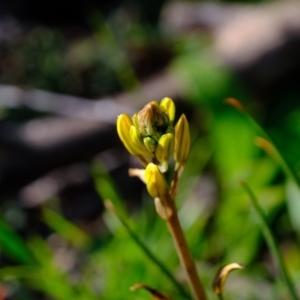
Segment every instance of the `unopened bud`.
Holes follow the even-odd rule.
[[[190,148],[190,138],[189,125],[187,120],[184,114],[182,114],[175,127],[175,142],[174,155],[174,159],[177,163],[181,164],[185,163],[188,157]]]
[[[166,134],[162,135],[158,142],[155,152],[155,156],[159,162],[161,164],[160,169],[162,172],[166,172],[168,168],[168,161],[174,149],[174,136],[171,132]]]
[[[146,161],[152,157],[152,161],[158,164],[162,172],[165,172],[168,168],[168,160],[174,147],[174,127],[173,125],[175,113],[175,105],[172,99],[167,97],[162,99],[160,103],[156,101],[149,102],[145,107],[133,116],[131,120],[127,114],[120,115],[117,120],[117,130],[120,138],[128,151],[133,155],[139,156]]]
[[[152,163],[149,163],[146,168],[145,173],[145,178],[147,189],[152,198],[161,197],[168,193],[168,186],[164,176],[159,169],[158,166]]]
[[[138,128],[140,133],[142,137],[152,137],[156,142],[169,126],[169,118],[167,114],[163,111],[162,111],[160,107],[156,101],[152,101],[145,106],[140,112],[134,115],[133,119],[134,125]]]
[[[169,120],[172,124],[174,122],[175,114],[175,105],[172,99],[167,97],[166,97],[162,99],[160,103],[160,108],[161,108],[165,111],[169,118]]]
[[[154,151],[149,151],[149,150],[145,145],[137,129],[133,124],[130,129],[130,136],[132,145],[139,155],[141,155],[145,157],[152,157],[154,156],[152,152]]]
[[[120,138],[127,150],[133,155],[138,155],[138,152],[136,148],[132,145],[130,133],[130,129],[132,125],[132,122],[130,118],[127,114],[122,114],[118,116],[117,121],[117,131]]]

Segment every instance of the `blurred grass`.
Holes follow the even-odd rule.
[[[283,281],[291,299],[298,299],[298,297],[294,287],[294,284],[291,279],[289,275],[278,245],[270,227],[269,227],[267,218],[265,214],[256,197],[251,189],[246,183],[242,183],[245,190],[249,196],[252,202],[254,208],[259,218],[260,224],[262,230],[270,251],[272,255],[280,274],[281,280]]]

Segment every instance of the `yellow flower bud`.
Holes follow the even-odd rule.
[[[152,198],[161,197],[168,193],[168,186],[164,176],[160,171],[157,165],[153,164],[154,163],[149,163],[146,168],[145,173],[145,178],[147,189]]]
[[[137,151],[136,147],[134,147],[131,141],[130,130],[131,126],[133,125],[131,120],[129,116],[126,114],[122,114],[118,116],[117,121],[117,131],[120,138],[127,150],[133,155],[138,155],[138,151]]]
[[[184,164],[186,161],[188,157],[190,148],[190,140],[189,125],[187,120],[184,114],[182,114],[175,127],[175,142],[174,155],[174,159],[177,163]]]
[[[147,158],[153,158],[154,163],[159,163],[161,171],[165,172],[168,168],[167,161],[173,148],[174,143],[168,134],[174,135],[174,129],[173,124],[175,113],[175,105],[172,99],[166,97],[159,103],[156,101],[149,102],[141,111],[133,115],[131,120],[127,114],[120,115],[117,120],[117,130],[120,138],[127,149],[131,154],[142,157],[147,160]],[[161,139],[165,134],[166,136]]]
[[[174,136],[172,133],[169,133],[162,135],[158,142],[155,152],[155,156],[160,163],[161,163],[161,168],[159,169],[163,172],[166,172],[168,168],[168,166],[167,162],[172,153],[174,149]]]
[[[145,157],[152,157],[154,156],[152,152],[148,152],[150,151],[146,148],[140,135],[137,128],[133,125],[130,128],[130,136],[133,150],[134,148],[136,152],[137,153]]]
[[[165,111],[169,118],[169,120],[172,124],[174,122],[175,114],[175,105],[172,99],[167,97],[166,97],[162,99],[160,103],[160,108],[161,108]]]

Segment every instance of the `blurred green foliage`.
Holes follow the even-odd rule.
[[[247,116],[223,102],[226,97],[234,97],[240,100],[256,119],[259,115],[255,110],[248,91],[234,74],[213,60],[209,52],[210,39],[206,36],[185,35],[166,41],[176,55],[169,68],[185,87],[185,98],[193,108],[190,120],[193,143],[189,161],[180,185],[178,200],[180,216],[192,252],[197,262],[201,276],[211,299],[216,299],[210,288],[213,276],[221,265],[236,261],[247,265],[246,269],[232,274],[226,286],[226,299],[288,299],[288,293],[283,285],[262,233],[262,227],[246,192],[240,185],[241,180],[247,182],[254,192],[265,214],[267,222],[278,244],[293,282],[299,282],[300,276],[299,235],[299,217],[300,205],[299,188],[277,161],[255,145],[254,140],[263,133]],[[95,161],[91,166],[94,172],[96,185],[103,199],[110,199],[118,212],[127,222],[134,236],[115,214],[106,211],[103,216],[104,229],[90,236],[56,212],[45,207],[41,219],[53,233],[46,239],[36,236],[22,239],[2,215],[0,225],[0,242],[1,254],[7,261],[0,269],[1,286],[8,286],[14,300],[29,299],[39,299],[35,292],[46,294],[52,299],[66,300],[71,299],[150,299],[145,291],[130,292],[128,288],[138,282],[144,282],[170,295],[175,299],[184,299],[173,280],[161,269],[166,267],[176,280],[185,286],[171,239],[163,221],[157,217],[153,204],[146,192],[141,199],[142,208],[129,213],[110,176]],[[114,60],[115,55],[124,50],[126,38],[131,32],[131,41],[142,46],[147,43],[147,30],[136,26],[125,26],[117,39],[120,49],[115,49],[116,41],[110,41],[115,24],[108,30],[101,27],[108,34],[108,38],[94,36],[69,43],[59,31],[39,27],[33,29],[13,45],[13,51],[8,52],[2,44],[0,48],[5,58],[0,64],[1,72],[0,82],[44,89],[87,97],[94,97],[110,93],[134,86],[136,78],[128,62],[126,55],[120,55],[122,68],[117,69]],[[299,172],[300,111],[300,107],[287,113],[266,129],[297,176]],[[131,73],[129,83],[117,74]],[[67,258],[73,260],[72,269],[68,268]],[[158,262],[153,260],[147,251],[157,257]],[[258,119],[258,123],[264,123],[264,119]]]

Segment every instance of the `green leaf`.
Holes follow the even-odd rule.
[[[114,207],[118,214],[119,215],[125,218],[128,218],[128,213],[120,195],[118,192],[118,190],[109,174],[106,169],[103,163],[99,160],[95,160],[92,165],[92,172],[94,177],[96,189],[99,195],[103,200],[107,200],[108,199],[113,203]]]
[[[211,132],[215,150],[215,156],[216,162],[222,174],[227,174],[229,181],[232,176],[240,176],[244,173],[245,165],[249,165],[249,160],[252,159],[257,150],[253,143],[255,135],[255,130],[249,126],[246,120],[241,115],[234,111],[227,111],[217,114],[212,125],[212,132]]]
[[[300,189],[296,182],[292,180],[289,178],[286,183],[287,204],[287,208],[289,213],[290,218],[293,228],[298,229],[296,230],[300,231],[300,220],[299,216],[300,208]]]
[[[44,209],[42,217],[45,223],[60,235],[75,246],[80,248],[84,248],[91,244],[91,240],[87,234],[85,233],[79,228],[58,214],[52,210],[48,209]]]
[[[29,264],[35,264],[35,261],[31,253],[24,242],[4,221],[0,220],[0,248],[4,254],[5,255],[11,258],[20,263]]]
[[[300,231],[300,222],[297,214],[300,210],[300,178],[286,156],[283,153],[280,148],[269,135],[241,105],[238,101],[234,99],[229,99],[231,100],[226,102],[235,107],[240,111],[246,116],[253,127],[262,137],[256,138],[256,145],[263,149],[263,150],[279,164],[288,179],[287,186],[287,190],[288,200],[287,202],[289,215],[293,226],[296,230]]]

